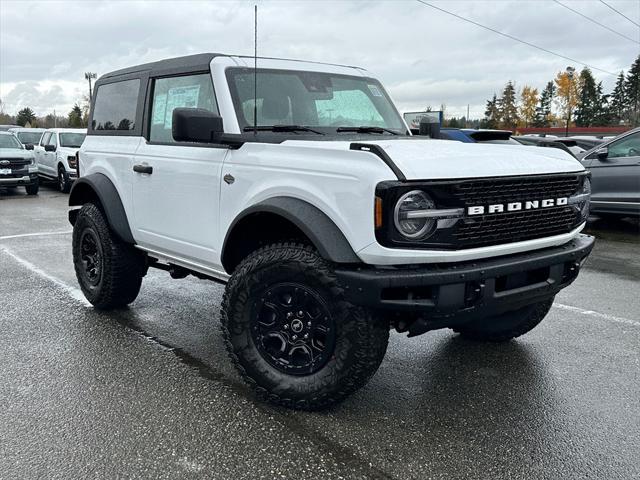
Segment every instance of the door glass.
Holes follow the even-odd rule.
[[[50,136],[51,136],[51,132],[48,132],[43,135],[43,136],[40,143],[40,146],[43,146],[47,144]]]
[[[150,124],[150,141],[156,142],[175,143],[172,134],[172,116],[174,108],[200,108],[218,114],[218,109],[210,74],[194,75],[164,78],[154,80],[153,97]]]
[[[50,145],[57,146],[57,134],[53,133],[48,143]]]
[[[633,134],[626,137],[609,145],[608,150],[608,158],[629,157],[640,156],[640,132]]]

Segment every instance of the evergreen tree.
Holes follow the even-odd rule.
[[[19,111],[16,117],[16,123],[20,126],[24,127],[27,123],[32,126],[33,126],[36,119],[36,116],[32,109],[28,107],[26,107]]]
[[[498,128],[500,119],[500,115],[497,96],[494,92],[493,98],[486,102],[485,116],[482,127],[492,129]]]
[[[601,87],[599,92],[595,80],[589,68],[585,67],[580,73],[579,82],[579,86],[580,94],[577,107],[575,114],[575,122],[578,127],[588,127],[594,125],[597,121],[597,117],[601,114],[602,100]]]
[[[534,123],[536,127],[546,127],[550,126],[550,118],[553,100],[555,95],[555,85],[551,80],[543,90],[540,97],[539,105],[536,109],[536,114]]]
[[[518,120],[518,110],[516,98],[516,91],[513,84],[510,80],[505,86],[502,96],[499,101],[500,123],[503,128],[513,129],[517,128]]]
[[[75,104],[71,111],[69,112],[68,117],[68,126],[74,128],[78,128],[83,126],[83,114],[82,110],[78,104]]]
[[[609,98],[609,114],[611,123],[618,125],[624,118],[626,106],[625,83],[625,77],[624,72],[620,72],[614,89]]]
[[[627,103],[627,117],[630,123],[633,127],[640,125],[640,54],[632,65],[627,75],[625,82],[625,95]]]

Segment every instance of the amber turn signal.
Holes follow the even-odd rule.
[[[375,228],[381,228],[383,223],[382,204],[382,199],[379,197],[375,197],[375,213],[374,217],[375,221]]]

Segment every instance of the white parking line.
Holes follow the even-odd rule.
[[[605,320],[616,323],[619,323],[636,327],[640,327],[640,321],[633,320],[622,317],[618,317],[613,315],[606,314],[573,306],[556,303],[554,303],[553,307],[563,310],[570,311],[584,315]]]
[[[80,302],[85,306],[90,307],[92,306],[86,299],[80,289],[72,287],[55,277],[45,272],[30,262],[20,257],[7,248],[2,246],[0,250],[12,258],[17,262],[39,276],[53,283],[66,292],[73,299]]]
[[[26,233],[24,234],[9,235],[5,236],[0,236],[0,240],[28,237],[44,236],[55,235],[59,235],[68,234],[72,233],[72,229],[67,231],[49,232]]]

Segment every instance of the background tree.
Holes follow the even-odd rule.
[[[552,106],[556,91],[554,83],[555,82],[549,81],[541,93],[539,105],[536,110],[536,118],[534,123],[536,127],[546,127],[550,126],[552,115]]]
[[[83,126],[83,114],[81,109],[79,105],[75,104],[71,111],[69,112],[68,117],[68,126],[74,128],[78,128]]]
[[[495,129],[499,127],[500,117],[500,112],[498,106],[498,101],[497,96],[494,92],[493,99],[486,101],[485,117],[482,123],[483,128]]]
[[[503,91],[503,94],[499,101],[500,120],[501,126],[508,129],[513,129],[517,128],[518,122],[518,109],[516,101],[516,92],[514,84],[510,81],[508,81]]]
[[[571,115],[578,105],[579,99],[579,91],[578,87],[579,83],[576,79],[571,77],[567,72],[558,72],[554,81],[557,88],[557,93],[555,99],[557,107],[561,117],[571,125]]]
[[[624,86],[627,110],[627,118],[632,127],[640,125],[640,54],[632,65],[627,75]]]
[[[596,124],[602,108],[602,89],[601,84],[599,89],[593,76],[589,68],[585,67],[581,72],[578,80],[579,90],[580,94],[575,114],[575,122],[577,126],[584,127],[588,127]]]
[[[614,89],[610,96],[609,103],[609,114],[610,114],[612,123],[617,125],[624,120],[626,106],[625,85],[625,77],[624,72],[620,72]]]
[[[27,123],[31,125],[35,125],[36,116],[32,109],[26,107],[19,111],[16,117],[16,123],[20,126],[25,126]]]
[[[520,113],[520,117],[521,121],[526,128],[530,126],[536,121],[536,113],[538,101],[538,90],[525,84],[522,90],[520,97],[521,98]]]

